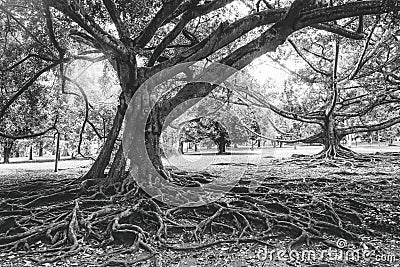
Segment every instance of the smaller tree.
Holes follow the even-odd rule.
[[[209,118],[200,118],[189,121],[185,124],[182,129],[181,133],[180,142],[191,142],[198,143],[203,140],[208,138],[212,140],[216,145],[218,150],[218,154],[222,154],[226,152],[226,146],[229,145],[231,141],[227,129],[221,123],[216,120]]]

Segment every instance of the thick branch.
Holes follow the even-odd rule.
[[[364,37],[365,36],[361,33],[354,32],[346,29],[337,25],[323,23],[319,23],[312,26],[313,28],[326,31],[329,32],[342,36],[346,38],[357,40],[362,40]]]
[[[162,53],[168,46],[184,29],[187,24],[193,19],[204,15],[208,13],[218,9],[224,6],[233,1],[234,0],[221,0],[215,1],[198,7],[194,10],[186,11],[182,16],[179,22],[174,28],[161,42],[156,48],[149,60],[148,66],[153,66],[158,58]]]
[[[153,37],[156,32],[170,14],[174,12],[182,2],[181,0],[170,0],[165,2],[163,6],[160,10],[159,10],[155,16],[146,27],[142,32],[139,37],[135,40],[136,46],[141,47],[143,48]]]
[[[382,122],[377,124],[367,125],[359,126],[355,126],[343,129],[339,129],[340,132],[344,135],[363,132],[369,132],[376,131],[388,128],[396,124],[400,123],[400,116],[393,118]]]
[[[71,3],[69,1],[55,0],[51,1],[49,0],[45,0],[46,4],[52,6],[58,10],[66,15],[92,36],[102,47],[105,52],[109,50],[122,54],[126,54],[127,52],[125,47],[122,42],[117,39],[113,36],[109,34],[98,25],[92,16],[91,16],[84,11],[82,7],[78,6],[71,6]]]
[[[107,10],[109,15],[115,26],[118,32],[120,38],[126,45],[128,40],[130,40],[129,36],[129,32],[125,25],[120,18],[120,13],[114,2],[114,0],[103,0],[103,2]]]

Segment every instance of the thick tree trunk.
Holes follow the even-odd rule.
[[[3,157],[4,155],[4,163],[10,163],[10,158],[11,152],[14,142],[15,141],[13,141],[8,140],[4,142],[4,147],[3,145],[4,152]]]
[[[160,141],[160,136],[158,133],[148,132],[146,135],[146,149],[150,160],[156,168],[156,169],[161,170],[163,169],[163,166],[161,158]]]
[[[124,146],[120,145],[115,155],[109,172],[107,176],[107,178],[105,182],[106,186],[110,186],[115,184],[119,182],[125,178],[124,176],[126,165],[126,160],[123,153],[123,147]]]
[[[324,158],[328,158],[330,159],[342,157],[351,158],[356,157],[358,154],[349,149],[342,146],[340,142],[345,136],[341,135],[337,130],[334,119],[331,115],[331,117],[326,119],[324,123],[325,124],[323,138],[323,142],[324,148],[317,156]]]

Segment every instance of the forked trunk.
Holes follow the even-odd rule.
[[[126,108],[119,108],[114,118],[113,124],[111,129],[107,136],[107,138],[98,156],[88,172],[84,177],[84,179],[91,179],[104,177],[104,172],[110,161],[115,142],[118,137],[123,121]]]

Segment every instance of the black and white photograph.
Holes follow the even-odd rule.
[[[106,267],[110,266],[177,267],[400,267],[400,0],[0,0],[0,267]]]

